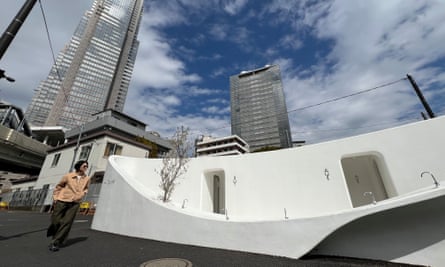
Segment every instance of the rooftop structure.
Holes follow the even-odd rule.
[[[55,147],[64,143],[65,141],[65,134],[66,130],[64,127],[58,126],[44,126],[40,127],[31,127],[32,135],[35,140],[37,140],[42,143],[50,146]]]
[[[217,138],[213,138],[209,136],[203,136],[199,141],[198,139],[195,145],[197,157],[206,156],[217,156],[238,155],[246,153],[249,153],[249,147],[246,142],[236,135],[232,135],[225,137]]]
[[[118,138],[125,138],[128,140],[151,147],[151,157],[157,157],[167,152],[171,147],[171,143],[165,139],[160,137],[157,133],[150,131],[146,131],[146,124],[127,115],[118,111],[109,109],[92,115],[95,119],[79,127],[67,131],[65,135],[67,142],[66,146],[70,146],[73,142],[77,142],[80,133],[83,139],[92,139],[99,135],[106,133],[117,137]]]

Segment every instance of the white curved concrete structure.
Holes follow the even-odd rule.
[[[161,168],[161,160],[120,157],[110,158],[92,226],[96,230],[156,240],[298,258],[308,253],[370,258],[436,266],[445,261],[445,228],[445,216],[443,212],[445,205],[445,185],[435,186],[432,177],[439,181],[445,176],[445,165],[442,153],[445,147],[445,116],[368,134],[319,144],[270,152],[236,156],[195,158],[190,161],[187,173],[175,190],[170,203],[165,204],[156,199],[161,192],[158,186],[160,180],[156,170]]]

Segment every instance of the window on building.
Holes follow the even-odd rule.
[[[104,157],[107,157],[113,155],[121,155],[122,151],[122,146],[115,144],[116,143],[107,142],[106,149],[105,147]]]
[[[51,167],[56,167],[59,161],[61,154],[62,153],[59,153],[55,154],[52,162]]]
[[[79,156],[79,160],[87,160],[91,151],[91,145],[81,146],[81,151]]]

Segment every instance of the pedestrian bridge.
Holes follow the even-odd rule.
[[[0,170],[19,173],[38,174],[45,158],[48,146],[32,138],[32,133],[24,117],[24,115],[21,109],[10,104],[0,103]]]

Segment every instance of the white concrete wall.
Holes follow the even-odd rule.
[[[159,181],[160,160],[122,157],[112,157],[108,166],[93,223],[93,229],[166,241],[278,255],[298,258],[311,249],[333,231],[357,218],[431,198],[443,195],[445,191],[443,186],[436,190],[430,177],[419,178],[422,171],[430,171],[443,183],[445,173],[442,152],[445,147],[445,116],[435,119],[377,132],[345,139],[290,149],[236,156],[195,158],[189,162],[189,169],[174,191],[171,203],[163,204],[155,199],[160,194]],[[352,209],[352,206],[340,159],[364,155],[378,155],[381,171],[390,199]],[[209,213],[206,202],[205,174],[213,171],[218,172],[224,171],[225,181],[225,195],[228,220],[225,215]],[[186,208],[181,210],[183,199],[187,199]],[[284,220],[284,208],[287,212],[288,219]],[[413,260],[408,256],[404,256],[409,261]],[[324,174],[327,169],[329,177]]]
[[[387,186],[390,196],[401,195],[432,184],[431,178],[427,176],[420,178],[421,171],[430,171],[440,179],[445,179],[445,164],[443,164],[442,150],[445,146],[445,132],[443,128],[445,117],[434,119],[388,130],[330,142],[277,151],[225,157],[194,158],[189,163],[189,168],[172,195],[172,201],[181,206],[183,199],[187,199],[187,207],[200,210],[204,183],[204,173],[213,170],[223,170],[225,174],[226,208],[232,219],[236,220],[279,219],[284,217],[284,207],[287,211],[287,215],[291,218],[313,216],[334,212],[352,207],[341,164],[341,158],[357,155],[381,154],[392,184]],[[139,180],[141,185],[153,191],[153,196],[160,194],[159,183],[159,175],[155,170],[160,170],[162,161],[153,159],[122,159],[118,162],[128,175]],[[325,175],[325,169],[329,170],[329,181]],[[428,130],[422,127],[428,123]],[[233,183],[235,175],[237,183]]]

